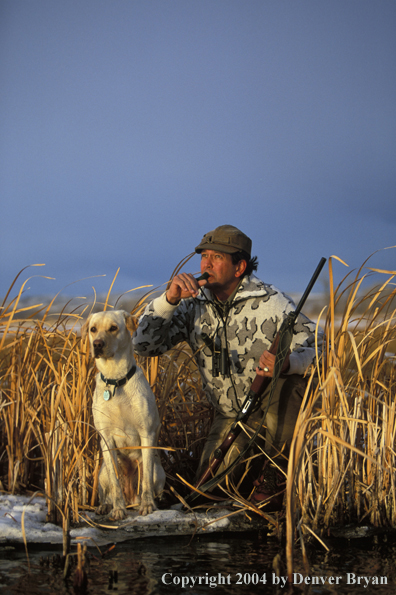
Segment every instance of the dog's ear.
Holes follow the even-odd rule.
[[[88,332],[91,316],[88,317],[88,318],[82,326],[81,328],[81,332],[82,340],[84,341],[86,338]]]
[[[134,317],[129,313],[125,311],[123,311],[126,326],[129,331],[133,334],[137,328],[138,325],[135,317]]]

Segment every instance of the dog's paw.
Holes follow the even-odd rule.
[[[150,504],[141,506],[139,510],[139,514],[142,516],[145,516],[154,512],[157,508],[154,503]]]
[[[108,515],[109,520],[113,520],[117,521],[125,519],[127,516],[127,512],[126,508],[119,507],[113,508],[112,504],[101,504],[96,508],[95,513],[98,515]]]
[[[112,520],[117,521],[125,519],[128,516],[126,508],[113,508],[110,513],[109,515],[109,519]]]
[[[156,506],[153,498],[151,497],[144,497],[143,495],[141,502],[139,510],[139,514],[143,516],[145,516],[152,513],[157,510],[157,506]]]

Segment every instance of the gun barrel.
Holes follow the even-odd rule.
[[[306,300],[318,278],[326,261],[326,258],[322,257],[316,269],[299,302],[295,311],[296,318],[304,306]]]

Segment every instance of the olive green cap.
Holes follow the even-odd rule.
[[[204,235],[199,245],[195,248],[195,252],[200,253],[204,250],[213,250],[230,254],[241,251],[246,253],[251,257],[252,240],[237,228],[230,225],[222,225]]]

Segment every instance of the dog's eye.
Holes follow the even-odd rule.
[[[118,327],[116,325],[112,325],[109,330],[111,331],[109,332],[114,332],[118,330]]]
[[[91,327],[90,332],[94,334],[94,333],[98,332],[97,331],[96,327],[92,326],[94,327]]]

